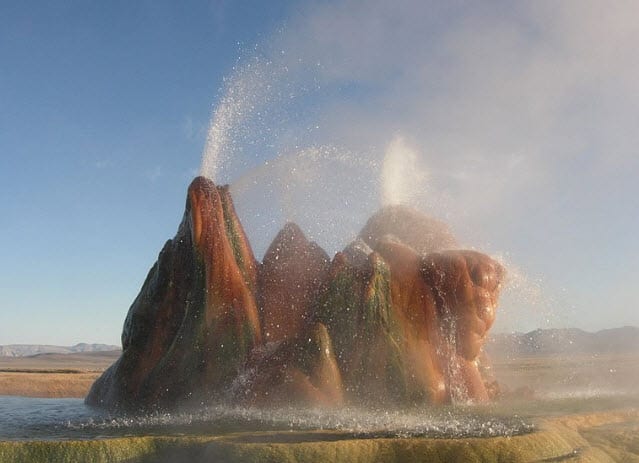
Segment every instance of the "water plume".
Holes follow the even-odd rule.
[[[381,175],[381,201],[382,205],[402,204],[411,204],[415,199],[417,195],[423,194],[424,185],[427,178],[427,173],[421,165],[419,161],[419,156],[416,150],[407,144],[404,138],[400,135],[396,134],[387,146],[382,166]]]
[[[275,106],[274,102],[282,99],[282,92],[276,88],[276,83],[285,81],[284,75],[287,69],[260,55],[255,55],[233,67],[232,73],[224,81],[220,97],[212,114],[202,155],[199,174],[215,181],[219,181],[220,170],[229,164],[232,159],[242,154],[245,145],[257,145],[257,139],[261,138],[260,143],[263,147],[269,143],[265,138],[265,132],[269,132],[270,128],[265,128],[265,119]]]

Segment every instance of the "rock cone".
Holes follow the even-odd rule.
[[[328,255],[316,243],[308,241],[299,227],[293,223],[287,223],[274,240],[265,254],[260,270],[259,283],[259,306],[265,341],[272,342],[295,338],[312,318],[312,309],[320,288],[330,264]]]
[[[125,322],[122,337],[123,352],[119,360],[96,381],[86,399],[87,403],[114,409],[132,410],[154,408],[167,408],[179,403],[219,394],[244,365],[252,348],[261,342],[261,335],[255,298],[256,278],[256,263],[247,239],[237,217],[227,187],[217,187],[208,179],[197,177],[189,187],[184,216],[175,238],[166,243],[130,309]]]
[[[300,404],[338,407],[345,403],[372,404],[376,406],[459,401],[485,401],[500,388],[482,373],[483,342],[492,324],[504,270],[496,261],[478,252],[453,249],[456,241],[445,224],[403,206],[386,207],[372,217],[356,240],[331,260],[319,246],[308,241],[297,224],[285,224],[258,266],[237,215],[227,187],[217,187],[209,180],[198,176],[189,187],[184,215],[175,237],[166,243],[127,315],[122,335],[123,355],[94,384],[85,402],[118,411],[170,409],[183,404],[201,404],[230,399],[251,405]]]
[[[382,258],[361,241],[356,241],[334,257],[323,293],[319,297],[316,319],[326,325],[334,345],[338,364],[343,375],[345,391],[349,401],[369,403],[385,398],[390,402],[404,402],[407,394],[407,372],[405,368],[402,334],[392,305],[389,268]]]

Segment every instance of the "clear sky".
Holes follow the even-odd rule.
[[[371,1],[365,2],[99,1],[0,2],[0,344],[35,343],[118,342],[124,317],[165,240],[174,236],[183,211],[186,187],[199,170],[204,146],[216,160],[215,179],[232,183],[238,208],[259,259],[283,220],[294,219],[331,253],[346,243],[389,192],[389,159],[405,164],[398,182],[412,204],[449,222],[464,244],[505,258],[512,276],[498,318],[499,330],[529,330],[537,327],[574,326],[590,330],[639,323],[639,206],[639,130],[639,29],[635,26],[639,5],[635,2],[572,1],[500,2]],[[205,141],[213,113],[219,147]]]

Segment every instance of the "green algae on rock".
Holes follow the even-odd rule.
[[[406,372],[403,364],[402,337],[392,306],[390,290],[390,272],[385,262],[362,242],[356,242],[334,257],[323,291],[318,300],[316,318],[326,325],[334,344],[337,360],[343,375],[346,395],[351,403],[374,402],[378,404],[380,399],[388,399],[389,404],[405,403],[408,394]]]

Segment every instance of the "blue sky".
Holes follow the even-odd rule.
[[[504,300],[498,330],[574,325],[589,330],[638,323],[636,286],[639,279],[637,195],[639,95],[637,8],[634,3],[571,2],[513,5],[509,2],[462,3],[375,0],[370,2],[54,2],[2,2],[0,11],[0,344],[100,342],[117,343],[126,312],[164,241],[174,235],[183,210],[186,186],[199,169],[210,118],[229,106],[224,143],[218,154],[216,180],[235,183],[236,202],[259,257],[285,219],[294,219],[332,253],[346,243],[380,203],[385,158],[413,159],[414,206],[450,222],[463,244],[503,257],[511,267],[512,280]]]
[[[0,263],[0,342],[45,342],[66,343],[88,340],[116,341],[127,309],[164,241],[173,235],[182,214],[186,187],[199,165],[204,136],[197,127],[206,124],[224,75],[236,64],[241,48],[254,43],[282,21],[285,5],[270,1],[268,9],[257,7],[263,3],[192,2],[187,8],[176,2],[71,2],[3,2],[0,8],[0,181],[1,187],[0,218]]]

